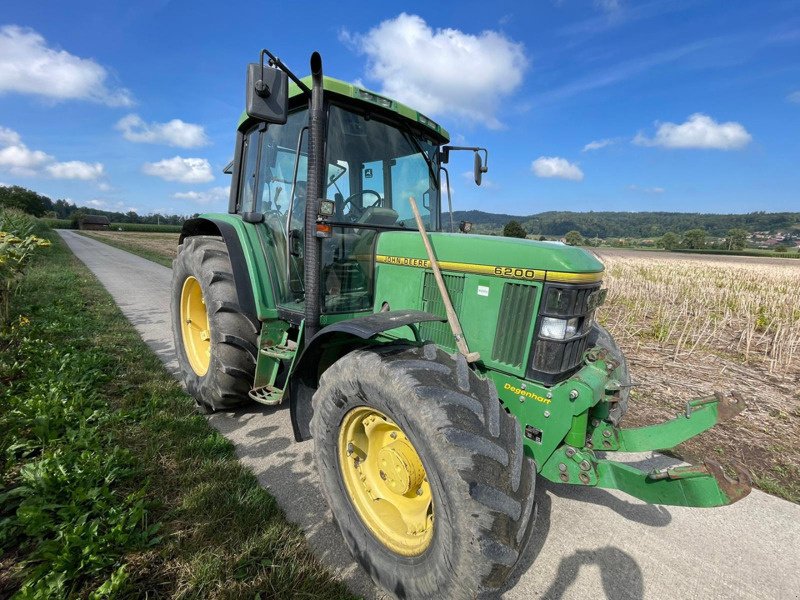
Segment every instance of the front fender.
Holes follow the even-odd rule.
[[[289,378],[288,386],[291,420],[296,441],[303,441],[311,438],[309,426],[313,414],[312,397],[318,386],[321,374],[331,365],[344,355],[358,348],[374,344],[373,340],[379,333],[406,326],[411,326],[417,336],[415,325],[422,322],[437,321],[442,322],[447,319],[423,311],[413,310],[400,310],[376,313],[366,316],[335,323],[320,330],[306,345]]]

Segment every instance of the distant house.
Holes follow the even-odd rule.
[[[79,222],[79,228],[82,230],[108,230],[110,227],[110,221],[107,216],[97,215],[84,215]]]

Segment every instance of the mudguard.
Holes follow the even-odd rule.
[[[433,321],[445,322],[446,318],[417,310],[397,310],[377,313],[329,325],[318,332],[306,345],[289,379],[288,386],[291,420],[296,441],[311,439],[309,425],[313,412],[311,399],[317,388],[321,373],[342,356],[359,347],[367,345],[371,339],[383,332],[410,325],[418,338],[414,324]]]

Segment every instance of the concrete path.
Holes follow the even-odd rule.
[[[615,600],[660,599],[800,599],[800,507],[757,491],[733,506],[714,509],[688,509],[647,505],[618,492],[539,483],[539,515],[534,540],[501,598],[509,599],[582,599],[593,597]],[[271,408],[254,405],[238,411],[214,414],[209,421],[235,444],[238,455],[279,502],[289,520],[300,524],[319,559],[339,574],[355,592],[369,598],[384,597],[349,556],[319,490],[312,458],[313,442],[294,443],[287,407]],[[97,276],[144,339],[174,374],[176,367],[169,318],[170,269],[70,231],[58,231],[72,250]],[[631,462],[662,465],[670,459],[649,455],[628,455]]]

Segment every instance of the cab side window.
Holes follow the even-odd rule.
[[[256,126],[245,134],[244,139],[244,144],[242,150],[242,166],[240,177],[238,205],[240,213],[255,212],[257,181],[257,167],[260,133],[260,127]]]

